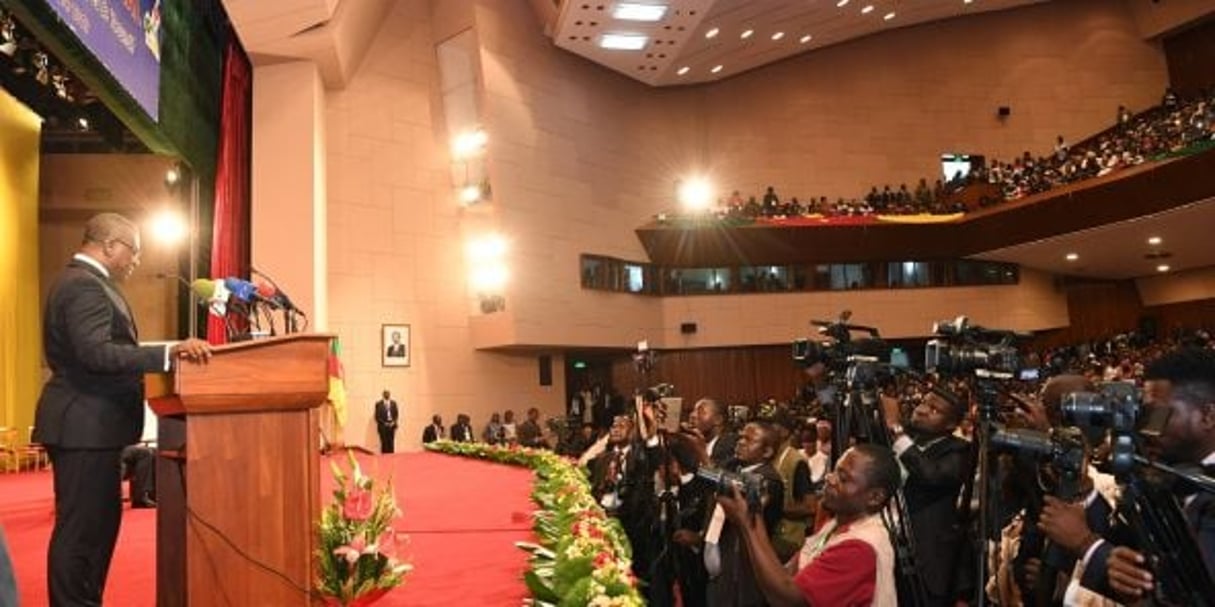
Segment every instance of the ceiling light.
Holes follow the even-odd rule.
[[[811,35],[808,34],[803,36],[799,39],[799,43],[803,44],[807,43],[812,39]]]
[[[680,76],[684,75],[690,71],[690,67],[688,66],[683,66],[677,71],[677,75],[681,75]]]
[[[1166,264],[1161,264],[1156,267],[1157,272],[1167,272],[1170,270],[1170,266]]]
[[[863,14],[867,14],[873,11],[874,9],[873,5],[866,5],[866,6],[862,8],[861,13]]]
[[[705,38],[710,39],[716,37],[719,32],[719,28],[715,27],[705,32]]]
[[[892,11],[888,13],[884,16],[884,20],[888,21],[893,19],[896,15],[896,13]]]
[[[154,240],[163,244],[172,246],[182,242],[189,231],[188,225],[181,214],[169,209],[162,209],[151,218],[150,225],[150,231]]]
[[[481,197],[481,188],[476,185],[467,185],[460,190],[460,201],[466,204],[471,204],[479,201]]]
[[[603,34],[600,39],[599,44],[601,48],[613,50],[640,50],[644,48],[648,41],[648,37],[644,35],[632,34]]]
[[[664,17],[668,7],[664,5],[654,4],[645,4],[626,2],[615,4],[613,11],[613,17],[618,20],[652,22],[660,21]]]
[[[747,39],[753,35],[754,31],[755,30],[750,29],[746,29],[748,30],[743,31],[740,36],[741,39]]]
[[[77,128],[81,131],[88,131],[90,128],[90,123],[88,118],[82,116],[77,118],[76,123]]]
[[[772,41],[777,41],[783,38],[785,34],[783,33],[785,32],[775,32],[771,37]]]
[[[488,139],[487,133],[479,127],[462,133],[458,135],[453,139],[452,146],[453,157],[458,160],[466,159],[477,155],[483,150]]]
[[[970,4],[974,1],[972,0],[963,0],[964,4]]]
[[[712,68],[710,71],[715,74],[720,72],[723,68],[723,65],[719,64]]]
[[[836,5],[841,8],[845,6],[849,3],[850,0],[838,0]]]
[[[1064,258],[1068,261],[1074,261],[1078,260],[1079,257],[1077,253],[1068,253]]]
[[[1152,246],[1157,246],[1163,243],[1162,238],[1157,236],[1152,237],[1148,238],[1147,243]]]

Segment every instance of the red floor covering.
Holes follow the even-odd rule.
[[[533,539],[530,530],[531,471],[473,460],[426,453],[413,453],[359,458],[364,472],[378,479],[392,478],[403,514],[396,527],[410,538],[400,552],[415,566],[404,586],[387,595],[377,606],[519,605],[527,594],[520,577],[526,566],[526,554],[513,546],[515,541]],[[28,472],[16,474],[0,474],[0,518],[14,561],[23,607],[46,606],[46,548],[52,525],[52,488],[50,472]],[[106,589],[105,604],[127,607],[149,607],[155,604],[155,510],[125,510],[120,534]],[[327,462],[322,464],[323,506],[331,500],[331,479]]]

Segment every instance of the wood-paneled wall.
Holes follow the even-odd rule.
[[[771,397],[783,400],[791,399],[804,382],[801,369],[791,358],[791,345],[770,345],[764,346],[668,351],[658,353],[655,366],[646,381],[648,387],[662,382],[674,385],[678,394],[686,401],[693,401],[706,397],[713,397],[731,403],[752,403]],[[612,362],[612,385],[622,394],[630,394],[643,383],[630,358]]]
[[[1181,95],[1191,96],[1215,84],[1215,69],[1211,69],[1215,61],[1215,17],[1208,17],[1203,23],[1166,37],[1163,42],[1171,86]]]

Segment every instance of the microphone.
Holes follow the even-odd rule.
[[[306,316],[290,299],[271,277],[255,268],[250,267],[252,274],[255,274],[265,281],[274,291],[273,299],[285,310],[297,312],[301,315]],[[263,282],[259,280],[259,283]]]
[[[191,285],[191,290],[199,299],[201,303],[206,304],[213,315],[220,317],[226,317],[227,311],[227,301],[231,293],[222,280],[203,279],[195,279]]]
[[[157,272],[154,276],[159,279],[165,279],[172,278],[178,280],[187,290],[192,288],[191,284],[178,274],[173,274],[162,272]]]
[[[243,302],[258,302],[267,304],[274,308],[279,307],[279,303],[263,296],[260,292],[258,286],[251,282],[236,278],[231,277],[223,279],[222,284],[239,300]]]

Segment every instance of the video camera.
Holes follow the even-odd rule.
[[[851,310],[844,310],[836,321],[811,320],[811,324],[817,327],[822,339],[803,338],[794,340],[792,344],[792,359],[805,368],[820,363],[833,370],[842,370],[853,356],[868,356],[888,360],[892,349],[880,336],[877,328],[850,324]],[[853,340],[852,335],[853,331],[868,334],[865,338]]]
[[[941,338],[930,340],[925,347],[925,367],[927,371],[945,374],[966,374],[981,370],[997,374],[1016,376],[1023,370],[1022,361],[1013,343],[1019,336],[1013,331],[988,329],[970,324],[968,317],[960,316],[954,320],[934,323],[933,333]]]
[[[718,495],[729,496],[736,489],[742,494],[748,505],[748,511],[754,514],[762,511],[762,501],[767,489],[767,479],[757,474],[745,472],[734,472],[702,465],[696,472],[696,476],[712,483]]]
[[[1047,432],[1021,428],[1015,429],[999,429],[991,435],[991,444],[996,447],[1004,447],[1027,453],[1049,462],[1055,473],[1055,487],[1048,488],[1052,493],[1061,498],[1070,499],[1077,497],[1081,491],[1080,482],[1085,466],[1085,440],[1082,432],[1078,428],[1063,427]]]

